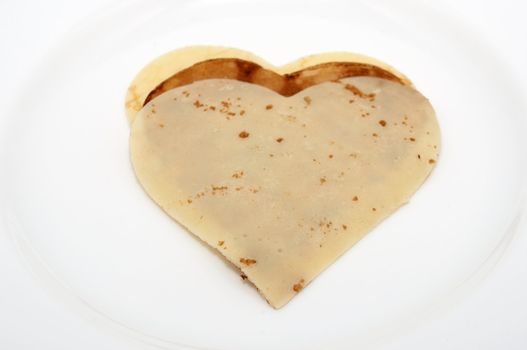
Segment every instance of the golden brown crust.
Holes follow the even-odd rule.
[[[311,86],[330,81],[357,76],[371,76],[394,81],[406,86],[406,82],[391,72],[376,66],[364,63],[346,62],[328,62],[315,65],[290,73],[282,75],[253,62],[236,58],[220,58],[202,61],[178,72],[161,83],[149,93],[143,104],[144,105],[161,94],[171,89],[205,79],[231,79],[260,85],[268,88],[284,96],[291,96]]]
[[[303,57],[282,66],[274,66],[252,53],[238,49],[226,47],[208,46],[192,46],[173,50],[156,58],[142,69],[132,81],[127,91],[125,102],[126,112],[129,122],[133,123],[135,116],[142,108],[149,93],[153,90],[162,82],[197,63],[215,59],[231,59],[235,58],[255,63],[266,69],[279,74],[285,75],[322,64],[344,62],[363,64],[377,67],[394,75],[405,85],[413,87],[412,83],[405,75],[383,62],[373,58],[356,53],[346,52],[332,52],[320,53]]]

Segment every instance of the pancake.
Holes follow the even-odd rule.
[[[438,161],[440,142],[439,128],[432,105],[401,73],[366,62],[359,62],[387,76],[372,75],[325,79],[320,69],[334,68],[335,59],[305,59],[279,69],[240,51],[212,51],[189,49],[201,53],[178,63],[177,67],[169,67],[174,56],[166,56],[141,72],[131,87],[127,105],[131,125],[130,146],[133,167],[139,181],[150,197],[170,216],[223,255],[253,283],[265,299],[276,309],[284,306],[319,274],[384,219],[405,203],[427,178]],[[199,79],[166,82],[187,68],[218,58],[235,58],[230,63],[251,62],[266,74],[275,74],[271,81],[273,85],[201,75]],[[285,88],[288,72],[301,71],[315,73],[304,77],[305,86],[296,82]]]

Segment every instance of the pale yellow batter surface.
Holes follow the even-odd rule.
[[[133,166],[139,180],[148,194],[169,215],[222,254],[243,272],[274,308],[282,307],[322,271],[381,221],[406,202],[424,181],[436,164],[440,145],[439,130],[435,114],[428,100],[411,87],[378,78],[355,77],[312,86],[291,97],[285,97],[261,86],[232,80],[213,79],[200,81],[168,91],[151,101],[144,108],[131,102],[128,111],[132,122],[130,143]],[[159,71],[150,66],[137,77],[132,101],[138,101],[165,76],[174,73],[161,63]],[[295,69],[307,63],[301,61],[285,70]],[[187,65],[198,59],[189,53]]]

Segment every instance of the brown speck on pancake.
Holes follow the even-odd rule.
[[[345,84],[345,89],[353,93],[353,95],[357,96],[360,98],[368,99],[372,102],[375,98],[375,94],[373,93],[365,93],[355,86],[351,84]]]
[[[299,292],[304,288],[304,279],[301,279],[298,283],[294,284],[292,288],[293,291],[298,293]]]
[[[250,265],[256,264],[257,261],[255,259],[245,258],[240,258],[239,262],[247,266],[252,266]]]
[[[244,171],[237,171],[239,172],[235,172],[232,176],[232,178],[234,178],[238,179],[242,177],[243,177],[244,173]]]

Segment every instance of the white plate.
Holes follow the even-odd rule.
[[[268,1],[256,4],[202,2],[166,3],[158,7],[139,2],[116,7],[90,18],[43,62],[38,72],[22,92],[0,145],[4,150],[4,213],[22,253],[44,280],[63,289],[78,302],[78,310],[97,317],[136,338],[169,348],[262,349],[348,348],[378,345],[416,325],[432,312],[449,307],[457,294],[469,288],[498,258],[516,230],[517,219],[523,207],[525,171],[524,110],[513,83],[501,69],[501,63],[463,25],[410,1],[395,5],[339,2],[281,4]],[[339,50],[360,52],[384,60],[408,75],[436,108],[442,132],[443,151],[436,170],[410,203],[390,217],[324,273],[282,310],[275,311],[220,258],[161,212],[136,183],[128,157],[128,128],[123,109],[124,92],[133,75],[148,61],[168,50],[194,44],[216,44],[247,49],[278,65],[310,53]]]

